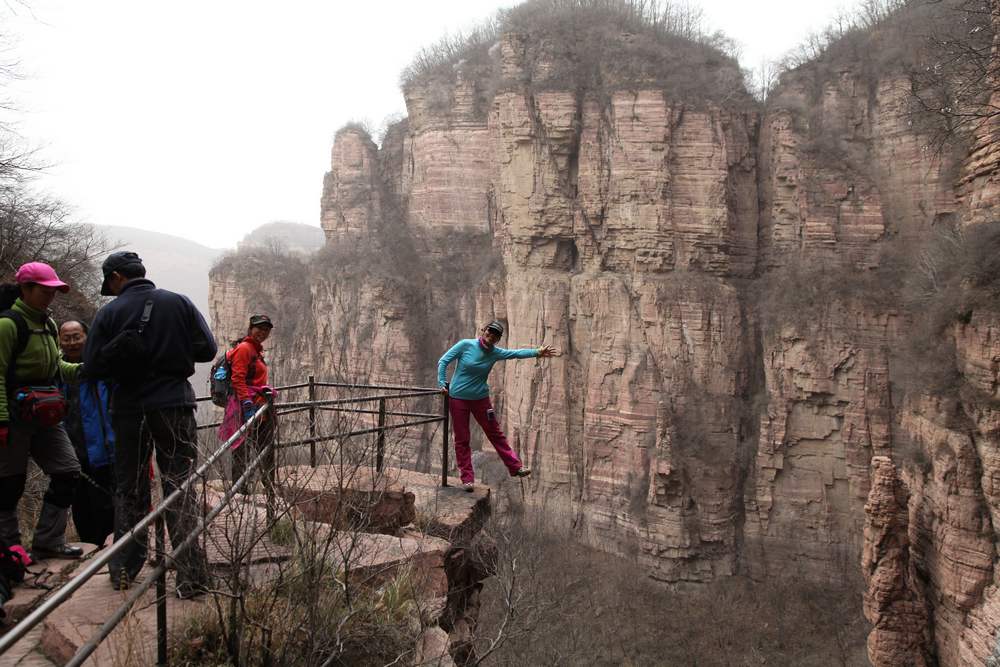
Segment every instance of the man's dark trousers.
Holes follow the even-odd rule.
[[[193,408],[180,407],[145,411],[141,413],[112,414],[112,422],[116,439],[115,475],[116,483],[115,540],[119,539],[147,514],[150,507],[150,487],[149,462],[151,453],[155,450],[157,465],[161,473],[164,499],[173,493],[194,470],[197,457],[197,439],[196,422]],[[190,489],[166,512],[166,523],[172,545],[176,549],[194,530],[197,524],[195,491]],[[196,538],[177,559],[177,583],[205,584],[207,577],[207,563],[200,542]],[[143,530],[135,540],[112,559],[110,566],[113,575],[125,571],[132,580],[142,567],[147,555],[147,534]]]

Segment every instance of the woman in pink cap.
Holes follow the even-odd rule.
[[[66,404],[56,385],[60,379],[71,382],[77,379],[81,365],[65,362],[60,355],[56,325],[47,312],[57,292],[69,292],[69,286],[60,280],[52,267],[42,262],[31,262],[20,266],[15,275],[16,285],[0,285],[0,376],[7,379],[0,386],[0,544],[19,545],[21,540],[18,525],[17,506],[24,489],[29,455],[51,479],[33,537],[32,552],[35,558],[82,556],[82,549],[65,543],[65,531],[68,514],[81,468],[62,422]]]

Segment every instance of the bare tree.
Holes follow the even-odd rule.
[[[938,15],[927,34],[921,36],[926,43],[925,54],[912,73],[914,82],[913,97],[921,110],[939,117],[944,123],[946,133],[954,137],[968,138],[1000,113],[1000,59],[995,57],[996,28],[1000,23],[1000,4],[995,0],[959,0],[955,2],[928,3],[937,6]]]

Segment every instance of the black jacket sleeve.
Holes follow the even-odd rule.
[[[188,301],[192,315],[192,324],[191,329],[193,358],[195,362],[209,362],[213,361],[217,353],[217,346],[213,335],[203,316],[193,304]]]
[[[103,308],[97,312],[88,334],[83,354],[83,375],[88,378],[99,379],[111,379],[110,370],[99,351],[109,341],[108,328],[108,308]]]

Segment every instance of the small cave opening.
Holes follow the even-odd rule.
[[[561,269],[575,272],[578,270],[579,252],[574,239],[562,239],[557,241],[556,256],[556,266]]]

